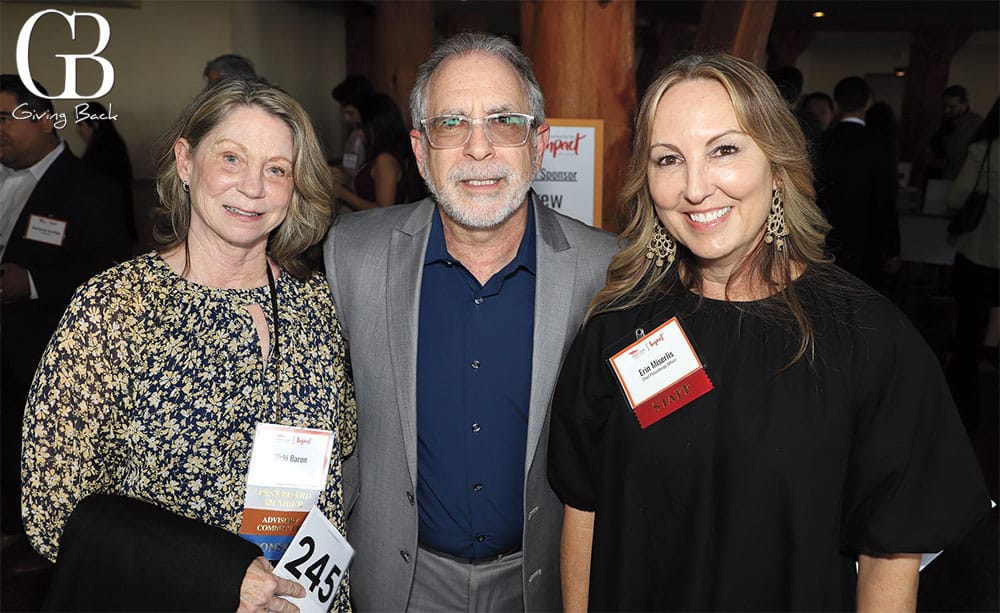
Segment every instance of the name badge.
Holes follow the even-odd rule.
[[[30,214],[24,238],[61,247],[65,238],[67,223],[66,221],[34,214]]]
[[[307,589],[305,598],[282,597],[297,605],[302,613],[324,613],[328,611],[351,562],[355,552],[344,536],[317,508],[312,507],[292,543],[275,567],[274,574],[297,582]]]
[[[344,153],[342,160],[342,166],[346,169],[353,170],[357,168],[358,162],[358,157],[356,153]]]
[[[286,550],[311,508],[317,504],[320,494],[326,486],[333,443],[333,431],[299,428],[270,424],[257,424],[247,479],[245,504],[240,529],[242,537],[260,546],[265,557],[272,561],[279,559]]]
[[[675,316],[648,334],[642,335],[642,331],[637,331],[638,340],[623,349],[608,360],[640,425],[644,429],[714,388],[701,363]]]

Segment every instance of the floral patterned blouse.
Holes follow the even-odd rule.
[[[31,390],[25,414],[23,461],[23,509],[27,534],[36,550],[54,561],[65,521],[78,502],[93,492],[120,494],[150,501],[167,510],[237,533],[244,505],[246,476],[256,423],[264,422],[337,431],[327,487],[318,500],[321,511],[343,531],[341,458],[352,453],[356,439],[356,405],[346,352],[327,281],[319,273],[302,283],[283,271],[276,280],[279,352],[271,351],[266,364],[247,305],[260,305],[274,339],[270,288],[213,289],[180,278],[156,253],[148,253],[103,272],[78,289],[42,359]],[[347,589],[341,589],[335,609],[347,609]]]

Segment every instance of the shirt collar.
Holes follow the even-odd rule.
[[[536,230],[533,192],[530,192],[526,206],[528,210],[528,216],[525,231],[515,257],[503,270],[515,270],[520,266],[534,275],[536,271]],[[439,208],[435,207],[432,217],[432,223],[425,254],[424,265],[439,262],[456,262],[457,260],[448,253],[444,237],[443,224]]]

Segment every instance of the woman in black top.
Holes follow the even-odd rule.
[[[648,88],[637,116],[636,138],[623,197],[632,214],[603,290],[593,300],[587,322],[567,356],[554,396],[548,470],[553,488],[566,505],[562,547],[563,596],[567,610],[913,610],[921,555],[954,544],[989,508],[985,485],[934,356],[901,312],[856,279],[832,266],[822,247],[828,226],[815,204],[809,160],[801,131],[765,73],[750,63],[727,54],[681,59]]]

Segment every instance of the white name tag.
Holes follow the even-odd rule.
[[[265,557],[272,561],[279,559],[284,553],[307,516],[308,510],[316,505],[326,485],[333,442],[333,431],[299,428],[269,424],[257,424],[248,473],[245,503],[239,533],[244,538],[260,546]]]
[[[701,363],[676,319],[672,318],[611,358],[611,362],[632,407],[634,408],[663,390],[701,368]]]
[[[67,222],[62,220],[31,214],[24,237],[27,239],[57,246],[62,246],[66,235]]]
[[[333,431],[299,428],[270,424],[257,424],[247,481],[252,484],[322,490],[326,484],[333,441]]]
[[[357,168],[358,162],[358,157],[356,153],[344,153],[342,160],[342,166],[346,169],[353,170]]]
[[[351,562],[355,552],[344,536],[317,508],[313,507],[274,570],[275,575],[298,582],[307,590],[305,598],[284,597],[298,606],[302,613],[327,613]]]
[[[714,389],[699,359],[676,318],[672,318],[648,334],[636,329],[638,340],[611,357],[609,361],[641,428],[645,429]]]

